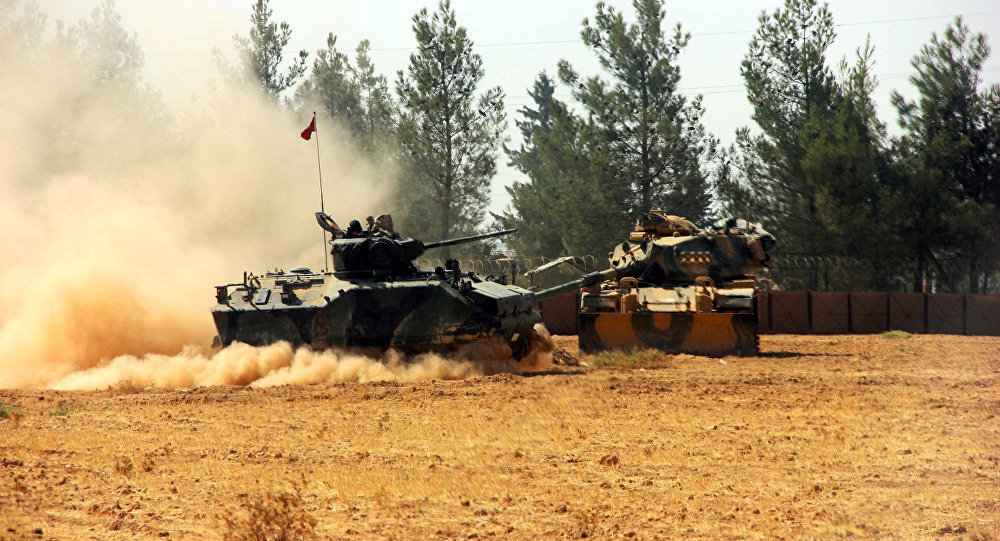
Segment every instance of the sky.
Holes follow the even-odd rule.
[[[452,0],[459,24],[466,27],[476,52],[482,56],[485,73],[482,89],[498,85],[505,91],[511,147],[521,144],[514,126],[518,109],[532,102],[526,93],[541,70],[555,76],[557,61],[567,59],[583,76],[601,73],[595,57],[579,40],[582,20],[595,14],[594,2],[557,0]],[[956,15],[962,15],[972,31],[986,34],[995,52],[987,61],[982,74],[985,84],[1000,83],[1000,1],[968,0],[830,0],[838,38],[827,54],[832,65],[846,57],[850,62],[869,34],[875,49],[875,71],[880,83],[875,95],[880,117],[893,130],[897,118],[888,98],[893,89],[912,99],[916,94],[907,78],[914,72],[909,62],[935,31],[940,33]],[[181,106],[197,98],[216,71],[212,49],[232,54],[232,35],[248,33],[251,0],[174,0],[168,3],[145,0],[117,0],[124,26],[138,35],[146,57],[145,76],[170,105]],[[738,68],[763,10],[771,11],[783,4],[776,0],[666,0],[666,25],[680,24],[693,37],[679,58],[682,94],[703,96],[705,126],[724,143],[731,142],[736,128],[754,125]],[[275,20],[288,22],[293,32],[288,57],[301,48],[310,53],[310,65],[317,49],[325,48],[327,33],[336,34],[340,50],[351,53],[361,39],[370,40],[375,68],[393,83],[399,70],[405,70],[415,43],[411,27],[413,15],[423,8],[433,11],[438,3],[427,0],[271,0]],[[71,22],[85,16],[99,0],[41,0],[41,7],[52,19]],[[501,167],[491,191],[491,209],[503,209],[509,201],[504,186],[527,178],[507,166]],[[632,17],[631,1],[607,0],[608,4]],[[569,91],[561,87],[556,97],[569,100]]]

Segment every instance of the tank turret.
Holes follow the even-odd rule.
[[[610,257],[611,266],[617,270],[617,277],[633,277],[642,282],[676,284],[693,283],[700,277],[707,276],[717,283],[744,279],[765,267],[773,260],[776,242],[773,236],[761,228],[742,219],[730,218],[719,220],[702,231],[686,220],[654,209],[640,218],[629,240],[616,246]]]
[[[610,268],[585,275],[578,279],[535,293],[540,300],[577,288],[594,286],[605,281],[630,277],[647,284],[691,285],[700,277],[710,277],[715,284],[745,280],[755,272],[769,265],[773,259],[776,242],[773,236],[758,226],[742,219],[732,218],[718,220],[705,230],[699,229],[686,219],[666,214],[659,210],[652,210],[639,219],[628,241],[615,246],[609,257]]]
[[[424,243],[417,239],[403,237],[394,231],[391,215],[382,215],[375,219],[369,218],[368,230],[361,230],[360,225],[356,220],[346,231],[340,229],[326,213],[316,212],[316,219],[320,226],[333,235],[331,253],[333,260],[335,275],[339,278],[403,275],[409,275],[418,271],[412,262],[429,249],[439,247],[456,245],[513,233],[516,229],[503,230],[484,234],[428,243]]]

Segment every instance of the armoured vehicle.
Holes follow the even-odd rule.
[[[419,269],[413,261],[430,248],[454,245],[511,233],[515,229],[430,243],[403,237],[394,231],[390,215],[369,218],[366,230],[356,220],[344,231],[325,213],[315,213],[319,225],[333,236],[331,251],[334,272],[314,272],[306,268],[269,272],[261,276],[245,273],[242,282],[216,286],[216,304],[211,310],[218,333],[217,343],[224,346],[237,341],[257,346],[284,341],[321,350],[331,347],[377,349],[395,348],[405,351],[449,350],[457,345],[496,337],[509,344],[516,359],[527,353],[535,324],[541,321],[534,293],[517,286],[505,284],[503,278],[484,277],[460,270],[457,260],[448,260],[444,266],[428,271]]]
[[[757,284],[753,273],[768,265],[774,256],[775,238],[760,227],[741,219],[732,218],[720,220],[704,231],[685,219],[654,209],[640,217],[628,240],[618,245],[610,255],[610,269],[588,274],[575,281],[538,292],[537,297],[541,299],[582,286],[578,327],[580,352],[588,353],[610,348],[651,347],[672,351],[711,355],[750,354],[759,351],[755,300]]]

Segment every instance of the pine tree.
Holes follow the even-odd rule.
[[[828,233],[823,223],[818,200],[820,190],[805,171],[804,160],[812,139],[822,132],[817,127],[832,124],[832,105],[838,90],[834,76],[826,63],[826,51],[835,38],[833,19],[826,5],[818,6],[816,0],[786,0],[783,7],[759,16],[759,24],[741,68],[749,100],[754,108],[753,118],[760,130],[756,135],[745,129],[738,131],[736,146],[742,155],[732,162],[741,166],[728,178],[722,194],[728,198],[725,207],[746,205],[733,197],[750,197],[756,200],[747,206],[762,212],[758,217],[769,230],[776,234],[785,250],[814,256],[826,254]],[[814,272],[803,286],[813,288],[819,286],[819,276]],[[805,130],[811,122],[814,129]]]
[[[982,258],[982,281],[979,286],[974,281],[970,286],[970,290],[984,293],[1000,291],[1000,236],[987,234],[986,231],[1000,231],[1000,85],[994,84],[982,94],[982,111],[977,132],[977,155],[982,160],[981,171],[982,188],[981,199],[991,211],[989,215],[979,227],[979,231],[984,232],[981,239],[984,243],[981,254]]]
[[[317,51],[310,75],[296,91],[296,101],[300,103],[314,102],[323,108],[324,112],[343,123],[355,134],[361,131],[362,114],[360,92],[352,71],[347,55],[336,49],[336,35],[329,33],[327,39],[327,49]]]
[[[602,255],[625,238],[632,225],[628,217],[628,205],[633,194],[631,184],[616,181],[613,162],[606,139],[591,122],[571,113],[565,105],[554,101],[551,113],[552,122],[551,129],[538,135],[536,141],[540,166],[532,180],[531,186],[548,210],[551,228],[540,233],[559,237],[562,248],[561,253],[552,255]]]
[[[630,191],[630,186],[613,181],[605,142],[596,129],[570,111],[567,105],[553,97],[555,87],[546,74],[541,73],[529,93],[535,102],[536,109],[525,107],[519,110],[524,120],[517,122],[525,141],[518,150],[507,150],[512,164],[528,176],[528,182],[516,182],[507,188],[511,198],[510,208],[504,215],[505,224],[518,228],[518,235],[509,243],[518,255],[550,258],[565,255],[586,255],[604,252],[627,232],[626,206]]]
[[[299,51],[298,56],[283,70],[284,52],[290,40],[292,32],[287,22],[272,22],[273,11],[269,8],[269,0],[256,0],[252,7],[249,36],[235,35],[233,40],[238,56],[237,66],[231,66],[223,58],[219,51],[215,51],[216,59],[222,71],[233,81],[244,84],[249,83],[257,84],[267,97],[275,101],[279,99],[285,91],[294,86],[306,70],[305,64],[308,54],[305,50]]]
[[[911,63],[918,73],[909,79],[920,93],[917,102],[909,102],[896,92],[892,98],[905,133],[899,142],[905,161],[905,193],[914,218],[905,234],[916,261],[913,286],[916,290],[924,283],[927,272],[932,269],[947,289],[978,292],[984,284],[986,272],[996,262],[997,236],[986,231],[997,231],[998,217],[997,156],[995,142],[995,104],[997,86],[980,90],[980,74],[990,51],[984,34],[973,34],[958,17],[940,36],[936,32]]]
[[[655,207],[699,221],[706,217],[710,201],[706,164],[714,157],[717,142],[707,134],[700,120],[703,113],[700,96],[690,101],[678,92],[680,73],[676,58],[691,38],[678,24],[669,35],[663,29],[664,13],[661,0],[633,0],[636,22],[628,24],[621,13],[602,2],[596,4],[597,13],[592,21],[585,19],[581,36],[584,43],[594,51],[600,64],[609,73],[610,81],[595,76],[584,79],[565,61],[560,62],[559,73],[561,80],[573,87],[573,95],[587,113],[592,127],[605,141],[610,162],[608,171],[616,181],[632,188],[623,220]]]
[[[27,2],[20,6],[20,0],[8,0],[0,11],[0,65],[9,66],[13,61],[37,54],[42,43],[48,17],[40,11],[36,2]]]
[[[388,88],[388,82],[385,76],[377,74],[370,57],[370,44],[368,40],[362,40],[356,48],[355,66],[353,71],[358,90],[361,107],[360,130],[358,135],[363,147],[372,150],[388,142],[390,138],[394,136],[395,106]]]
[[[370,44],[367,40],[362,40],[357,47],[354,66],[347,55],[336,48],[337,37],[331,33],[327,39],[327,48],[317,52],[310,75],[296,91],[296,102],[300,108],[320,107],[327,115],[344,125],[355,138],[359,146],[370,153],[387,145],[393,134],[394,108],[385,76],[377,74],[369,56]]]
[[[89,18],[83,19],[77,24],[75,35],[79,44],[79,56],[97,82],[103,85],[117,86],[127,91],[137,88],[144,62],[144,57],[136,34],[130,34],[122,27],[121,16],[116,12],[113,0],[106,0],[92,11]]]
[[[899,210],[894,199],[884,124],[878,120],[872,95],[877,85],[873,70],[873,49],[869,40],[857,52],[857,63],[849,68],[845,60],[841,64],[841,78],[832,97],[829,115],[812,114],[803,129],[803,147],[802,170],[808,185],[814,189],[818,220],[823,227],[826,254],[844,256],[857,264],[826,265],[825,270],[836,276],[824,276],[824,284],[829,286],[832,279],[838,288],[865,289],[886,289],[891,286],[895,259],[900,255],[894,243],[885,241],[895,236]]]
[[[101,173],[120,170],[123,162],[120,155],[92,151],[96,149],[114,148],[122,155],[145,156],[153,145],[164,153],[172,151],[170,144],[179,142],[179,136],[160,96],[143,78],[144,55],[137,35],[126,30],[113,0],[103,0],[83,18],[68,26],[58,22],[53,31],[47,25],[48,18],[34,2],[8,2],[0,11],[0,60],[5,70],[4,88],[7,94],[21,87],[23,81],[55,82],[54,91],[58,91],[58,106],[36,114],[28,131],[15,125],[9,126],[21,144],[34,150],[21,160],[27,165],[16,168],[20,174],[12,182],[47,182],[56,179],[59,173]],[[95,129],[95,119],[126,118],[127,122],[100,122],[100,129]]]
[[[528,92],[529,97],[534,101],[535,109],[525,106],[517,110],[523,119],[514,121],[524,142],[515,150],[504,148],[510,160],[509,164],[530,177],[540,164],[538,153],[533,141],[536,133],[544,133],[551,130],[552,121],[551,116],[551,109],[557,105],[554,100],[555,83],[544,70],[538,76]]]
[[[413,28],[419,50],[412,54],[406,73],[398,72],[396,90],[401,105],[398,138],[410,163],[398,189],[406,230],[415,235],[446,238],[474,232],[481,223],[488,202],[489,184],[496,171],[496,160],[506,122],[503,107],[503,93],[499,87],[488,89],[476,98],[476,93],[484,75],[481,57],[474,52],[465,28],[458,25],[455,14],[448,0],[443,0],[432,15],[424,8],[413,17]]]
[[[528,93],[535,105],[534,109],[528,106],[521,107],[518,112],[523,119],[515,121],[523,141],[518,149],[505,148],[510,165],[529,177],[530,182],[515,182],[506,188],[511,198],[510,209],[503,214],[504,227],[517,227],[519,233],[506,242],[517,254],[550,258],[565,254],[561,234],[553,207],[554,188],[546,183],[547,179],[541,177],[540,173],[544,164],[539,155],[538,142],[553,129],[552,108],[565,106],[554,101],[555,84],[544,71],[539,75]]]

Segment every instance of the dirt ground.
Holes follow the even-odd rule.
[[[98,392],[0,391],[4,415],[0,420],[0,539],[240,538],[250,509],[271,510],[323,538],[357,539],[594,538],[602,539],[757,538],[1000,539],[1000,337],[763,336],[760,356],[712,358],[676,354],[644,368],[568,367],[525,375],[503,374],[456,381],[287,386],[267,388],[213,387],[184,390],[142,389],[123,385]],[[557,344],[575,357],[575,338],[557,337]]]

